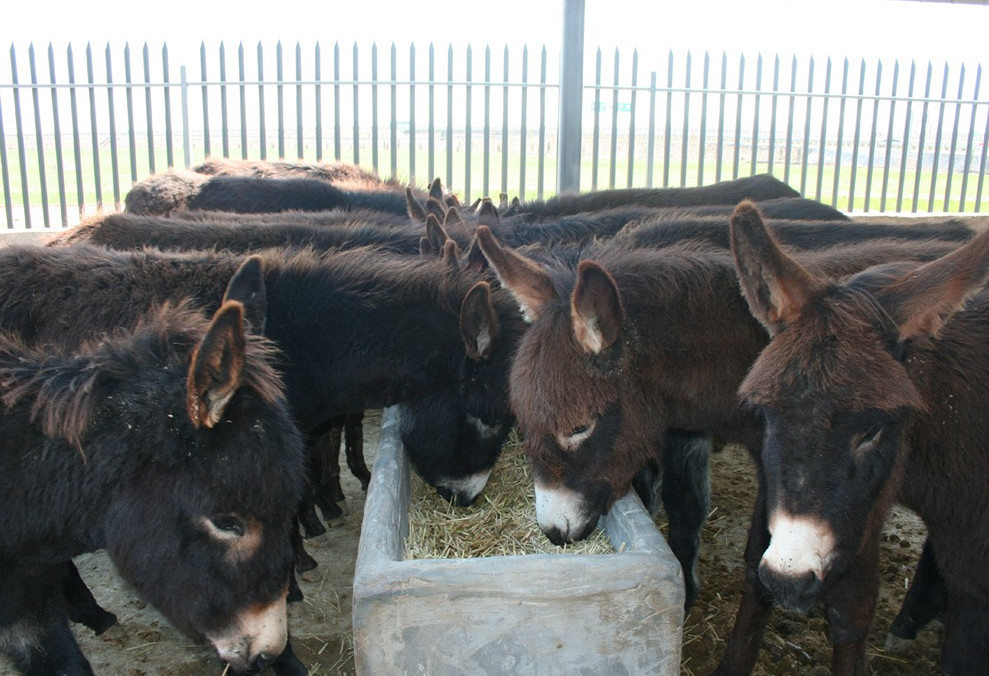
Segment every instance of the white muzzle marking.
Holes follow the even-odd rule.
[[[273,657],[281,654],[287,642],[287,614],[286,595],[281,595],[278,600],[268,606],[248,608],[237,618],[234,626],[225,634],[207,637],[214,646],[222,660],[230,664],[233,669],[241,671],[246,670],[256,656],[265,653]]]
[[[587,523],[587,518],[582,509],[583,499],[579,494],[564,488],[549,488],[543,487],[535,483],[535,503],[537,523],[544,533],[556,529],[569,541],[575,533],[580,533],[584,531]]]
[[[762,564],[777,575],[787,577],[800,577],[812,572],[820,580],[825,580],[835,555],[835,538],[832,530],[826,523],[808,516],[793,516],[782,510],[777,510],[770,518],[769,528],[771,536],[770,544],[762,558]]]

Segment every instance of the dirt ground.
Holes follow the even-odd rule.
[[[741,557],[755,483],[747,456],[737,449],[729,449],[715,456],[712,469],[712,514],[704,531],[700,567],[703,588],[699,600],[686,618],[682,671],[686,676],[707,674],[718,661],[734,618],[742,572]],[[351,636],[352,581],[363,509],[363,494],[358,483],[344,471],[344,489],[347,495],[346,514],[330,523],[327,534],[307,540],[307,548],[321,565],[299,581],[307,599],[290,607],[290,630],[295,651],[313,676],[351,676],[354,672]],[[220,676],[224,670],[208,648],[190,643],[118,580],[104,554],[80,556],[79,567],[100,602],[118,615],[119,624],[99,638],[81,626],[74,629],[98,676]],[[882,597],[870,641],[868,673],[877,675],[926,676],[936,673],[941,635],[940,625],[930,626],[904,655],[889,655],[882,648],[887,630],[897,611],[924,539],[924,528],[912,514],[897,511],[888,522],[883,545]],[[775,611],[764,640],[757,676],[817,675],[830,673],[830,648],[825,635],[823,614],[818,610],[806,617]],[[373,457],[380,417],[369,413],[365,427],[369,465]],[[0,662],[0,674],[12,673],[9,666]]]

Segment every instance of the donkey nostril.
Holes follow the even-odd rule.
[[[260,652],[252,661],[250,667],[252,673],[260,673],[273,661],[275,656],[267,652]]]

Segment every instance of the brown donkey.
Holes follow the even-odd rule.
[[[820,600],[825,604],[836,674],[865,674],[865,642],[876,605],[880,530],[891,502],[898,501],[917,512],[928,526],[930,547],[947,591],[942,671],[954,675],[985,673],[989,655],[989,430],[983,409],[989,397],[989,292],[981,290],[989,273],[989,232],[984,232],[960,249],[929,263],[891,263],[870,268],[841,282],[810,270],[782,250],[753,207],[743,206],[732,217],[732,246],[744,295],[753,313],[773,337],[739,388],[740,397],[764,419],[763,445],[757,459],[765,504],[765,530],[753,529],[748,545],[746,586],[732,642],[718,673],[747,673],[757,656],[759,639],[772,600],[786,608],[804,611]]]

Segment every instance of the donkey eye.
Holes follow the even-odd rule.
[[[207,519],[209,529],[214,536],[226,539],[234,537],[243,537],[247,531],[247,527],[243,520],[234,515],[220,515]]]
[[[593,434],[596,423],[592,422],[590,424],[578,426],[572,429],[568,435],[559,435],[557,439],[560,446],[564,449],[570,451],[575,449]]]
[[[882,426],[876,426],[871,428],[864,434],[859,437],[856,443],[855,452],[859,455],[869,452],[878,444],[882,437],[884,431]]]

